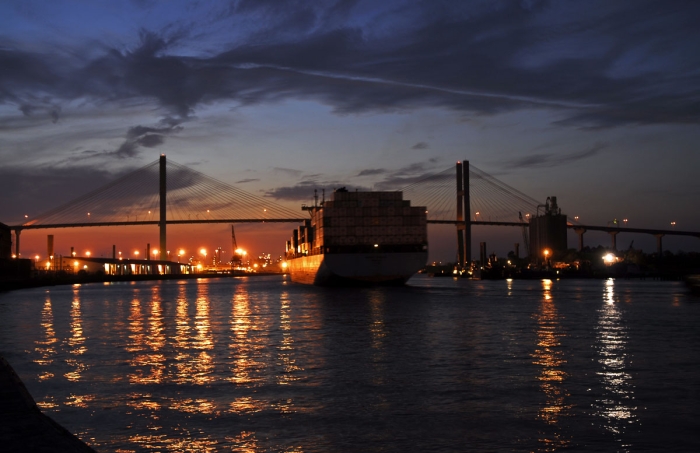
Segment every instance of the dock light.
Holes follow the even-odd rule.
[[[90,257],[91,253],[90,251],[86,251],[86,256],[89,257]]]
[[[137,256],[138,256],[140,252],[137,250],[138,251],[134,251],[134,255]]]
[[[675,227],[676,223],[675,221],[671,221],[671,223],[670,223],[672,227]]]
[[[546,259],[549,256],[550,252],[550,250],[548,249],[544,249],[543,253]]]
[[[154,249],[152,253],[153,253],[154,257],[157,257],[159,253],[159,251],[155,249]]]
[[[16,254],[12,254],[12,258],[15,259],[17,258],[17,255]]]
[[[282,261],[284,262],[281,262],[281,265],[282,269],[286,269],[288,267],[288,263],[286,261]]]
[[[28,215],[25,214],[24,217],[27,218],[28,218]]]
[[[575,216],[574,219],[576,221],[580,220],[579,219],[579,216]]]
[[[609,265],[610,264],[614,263],[616,259],[616,257],[614,254],[610,253],[609,253],[603,256],[603,258],[604,262]]]
[[[39,255],[35,255],[35,263],[38,263],[39,257],[40,259]]]
[[[374,244],[374,247],[377,248],[379,247],[379,244]]]

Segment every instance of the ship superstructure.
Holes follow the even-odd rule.
[[[427,228],[426,207],[411,206],[400,191],[370,192],[350,192],[344,189],[337,189],[332,195],[332,199],[310,207],[302,207],[310,213],[310,218],[294,232],[291,240],[287,242],[287,259],[292,280],[296,282],[321,285],[388,284],[402,284],[425,265],[427,260]]]

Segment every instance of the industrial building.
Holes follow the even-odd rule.
[[[556,257],[567,250],[567,217],[563,214],[558,206],[556,197],[552,196],[547,198],[546,203],[537,207],[537,212],[536,216],[530,219],[529,226],[530,247],[529,252],[531,260],[535,262],[546,262],[551,259]],[[540,208],[543,208],[543,213],[540,212]]]

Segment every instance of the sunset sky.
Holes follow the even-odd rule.
[[[313,201],[313,190],[343,186],[373,189],[394,187],[443,170],[464,159],[537,200],[556,195],[563,211],[587,224],[605,225],[613,219],[629,218],[629,227],[671,228],[700,232],[700,125],[700,2],[692,1],[311,1],[63,1],[5,0],[0,7],[0,221],[13,226],[156,160],[160,155],[242,189],[293,208]],[[57,254],[75,247],[111,253],[112,243],[127,251],[158,243],[157,228],[137,230],[44,230],[22,233],[22,255],[46,252],[46,234],[55,234]],[[291,226],[239,226],[236,237],[253,252],[282,253]],[[216,225],[202,229],[173,228],[169,244],[190,248],[230,246],[230,226]],[[519,229],[478,231],[473,242],[486,241],[502,255],[521,239]],[[454,260],[454,229],[434,228],[431,233],[431,259]],[[634,238],[635,247],[655,251],[653,236],[618,236],[618,247],[626,248]],[[700,250],[700,238],[664,238],[667,249]],[[588,245],[610,244],[606,234],[588,234]],[[577,243],[570,232],[570,247]]]

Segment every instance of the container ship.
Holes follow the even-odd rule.
[[[286,252],[289,273],[293,282],[327,286],[401,285],[426,265],[428,252],[426,207],[411,206],[409,200],[403,200],[403,193],[399,191],[350,192],[343,188],[335,190],[330,201],[315,202],[313,207],[302,206],[311,216],[294,232],[291,240],[287,241]]]

